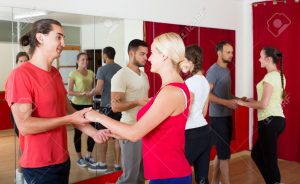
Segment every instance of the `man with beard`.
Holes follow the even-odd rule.
[[[217,62],[211,66],[207,72],[207,79],[210,85],[210,92],[209,96],[210,102],[209,110],[210,124],[213,134],[213,144],[216,146],[217,154],[214,160],[214,167],[212,183],[215,184],[219,184],[221,173],[225,182],[223,183],[230,184],[229,173],[230,145],[232,131],[232,111],[238,107],[236,98],[231,94],[231,80],[230,71],[227,64],[231,63],[233,56],[233,47],[229,42],[225,41],[221,41],[216,45],[216,49],[218,57]]]
[[[144,72],[139,69],[139,67],[143,67],[146,63],[148,50],[146,42],[141,40],[135,39],[129,43],[128,50],[129,58],[129,62],[127,66],[119,70],[113,77],[111,83],[111,96],[112,110],[115,112],[122,112],[122,116],[121,121],[128,124],[132,124],[136,123],[136,116],[138,111],[148,100],[148,95],[149,85],[147,76]],[[123,173],[118,180],[116,184],[144,184],[144,180],[142,158],[141,140],[136,142],[132,142],[127,140],[120,140],[121,154],[122,159]]]
[[[111,79],[122,67],[116,63],[115,63],[114,59],[116,54],[115,48],[108,46],[103,49],[102,57],[105,64],[104,66],[98,68],[96,77],[97,81],[95,88],[88,95],[93,96],[97,94],[101,96],[100,113],[101,112],[110,117],[118,121],[120,120],[121,116],[121,112],[115,113],[111,110]],[[91,171],[98,171],[102,172],[107,171],[108,168],[106,162],[106,158],[108,145],[107,141],[101,144],[99,163],[95,164],[90,164],[88,169]],[[114,153],[115,157],[114,170],[116,171],[121,170],[120,163],[120,148],[118,140],[113,140],[114,144]],[[107,129],[102,125],[97,123],[98,129]]]

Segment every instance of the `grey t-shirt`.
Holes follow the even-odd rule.
[[[121,66],[115,63],[113,64],[107,64],[103,66],[98,68],[96,78],[98,80],[103,80],[104,82],[103,91],[101,97],[101,107],[111,107],[111,80],[114,75],[122,68]]]
[[[212,93],[216,96],[223,99],[230,99],[232,98],[231,93],[231,78],[229,69],[221,67],[216,63],[211,66],[207,72],[207,73],[206,77],[209,83],[213,84],[213,86]],[[222,117],[231,116],[233,111],[229,108],[225,106],[211,102],[210,101],[209,112],[209,116],[212,117]]]

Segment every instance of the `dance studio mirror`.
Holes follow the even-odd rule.
[[[3,95],[1,97],[1,107],[6,106],[4,98],[5,82],[8,75],[13,68],[17,67],[15,62],[16,56],[20,51],[28,52],[28,47],[23,47],[19,46],[18,40],[29,30],[33,22],[40,19],[48,18],[58,20],[62,25],[64,29],[65,41],[65,47],[59,58],[53,62],[53,66],[58,69],[62,77],[66,89],[68,89],[68,77],[70,72],[76,69],[77,54],[81,52],[86,52],[88,57],[88,68],[96,74],[97,70],[102,64],[102,49],[107,46],[115,47],[116,53],[115,61],[123,66],[126,54],[124,45],[124,20],[112,18],[81,15],[29,9],[0,7],[0,47],[2,68],[1,75],[1,91]],[[9,116],[4,118],[1,129],[1,142],[0,149],[4,151],[4,155],[0,158],[2,164],[0,174],[1,182],[4,177],[3,183],[14,183],[16,174],[16,170],[19,166],[18,162],[19,148],[19,142],[13,131]],[[71,125],[67,127],[68,147],[71,163],[71,167],[69,181],[71,183],[77,182],[114,172],[114,145],[113,140],[108,141],[108,149],[106,153],[106,162],[108,167],[106,171],[101,171],[97,169],[91,170],[87,167],[80,167],[77,163],[78,159],[78,155],[75,150],[74,139],[74,129]],[[91,154],[95,161],[99,161],[100,157],[100,152],[103,152],[103,146],[96,143]],[[83,157],[87,155],[87,136],[82,133],[81,140],[81,153]],[[94,98],[93,107],[99,107],[99,98]],[[75,143],[79,141],[77,136]],[[72,97],[68,96],[71,101]],[[4,108],[9,111],[8,107]]]

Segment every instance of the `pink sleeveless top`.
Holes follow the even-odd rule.
[[[183,177],[191,175],[191,167],[186,159],[184,150],[185,142],[185,127],[187,120],[189,111],[190,101],[190,94],[188,89],[185,83],[171,83],[167,85],[175,86],[182,89],[186,95],[187,105],[186,109],[182,113],[175,116],[170,116],[167,118],[153,130],[143,137],[142,142],[142,151],[144,166],[144,172],[145,178],[153,180],[154,179],[161,179]],[[140,109],[137,115],[137,121],[146,113],[153,103],[158,93],[149,101],[149,102]]]

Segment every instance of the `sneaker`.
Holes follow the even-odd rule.
[[[84,158],[85,162],[89,165],[87,166],[95,166],[97,163],[93,157],[91,156],[89,157],[85,156]]]
[[[121,169],[121,167],[119,165],[115,164],[114,165],[114,171],[120,171]]]
[[[88,170],[91,171],[95,171],[104,172],[108,170],[106,169],[108,169],[106,164],[102,165],[99,163],[95,163],[97,164],[91,165],[89,166]]]
[[[85,167],[88,166],[87,161],[86,163],[85,159],[81,158],[79,159],[78,159],[76,163],[77,163],[77,165],[81,167]]]
[[[16,169],[16,184],[24,184],[24,178],[23,173],[18,170],[20,169]]]

